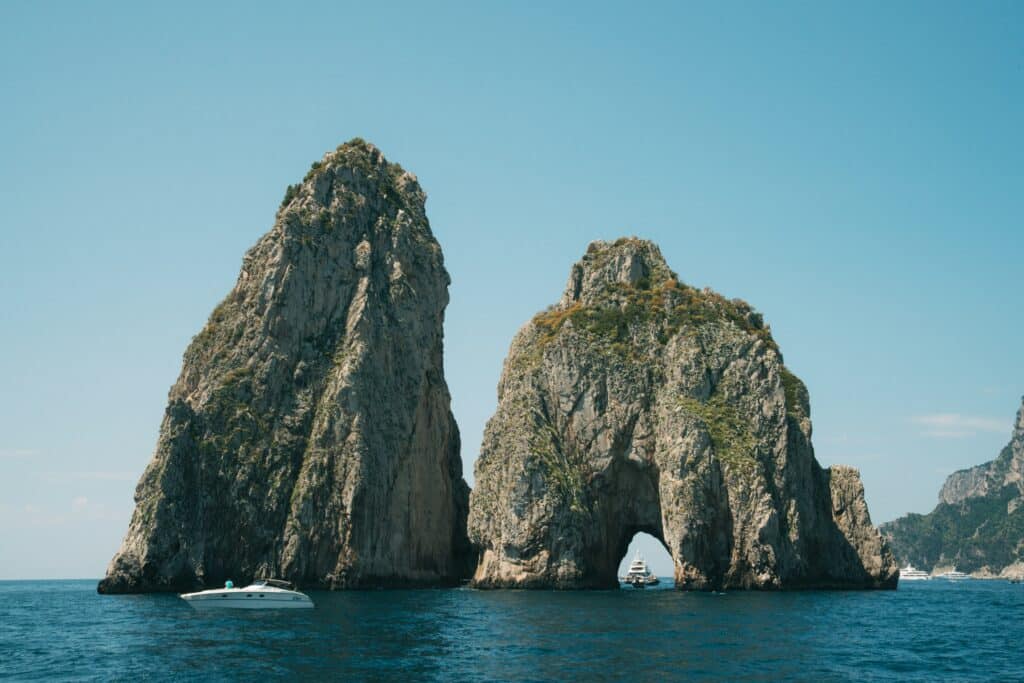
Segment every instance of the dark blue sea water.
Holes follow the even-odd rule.
[[[312,611],[223,613],[195,611],[174,595],[99,596],[93,580],[0,582],[0,679],[165,680],[343,679],[354,680],[602,680],[743,679],[766,680],[1024,680],[1024,586],[999,581],[917,582],[887,592],[824,592],[699,594],[656,589],[585,592],[430,590],[310,593],[318,607]]]

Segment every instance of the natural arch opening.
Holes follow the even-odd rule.
[[[642,558],[646,564],[647,569],[660,580],[659,586],[674,586],[674,563],[666,546],[659,538],[644,532],[636,532],[628,544],[627,550],[620,562],[617,576],[621,579],[626,576],[634,559],[638,557]]]
[[[619,586],[620,568],[623,559],[638,533],[653,540],[649,550],[659,558],[659,567],[663,569],[666,550],[663,534],[658,469],[649,462],[615,458],[606,471],[592,480],[590,492],[593,499],[592,528],[595,533],[587,537],[583,566],[582,586],[596,588],[615,588]],[[674,563],[669,559],[669,576],[674,575]]]

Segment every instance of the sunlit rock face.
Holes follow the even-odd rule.
[[[499,407],[487,426],[475,472],[476,486],[470,497],[469,534],[481,554],[473,580],[475,586],[589,588],[616,586],[616,569],[634,533],[644,530],[663,542],[673,557],[678,588],[892,588],[899,573],[890,553],[870,521],[858,472],[848,467],[820,468],[813,455],[808,396],[803,383],[787,370],[768,327],[748,304],[680,283],[654,244],[634,238],[613,242],[594,242],[572,270],[561,300],[526,324],[514,338],[498,388]]]
[[[465,528],[469,491],[461,476],[458,435],[442,365],[442,329],[449,277],[425,214],[425,196],[414,176],[386,160],[377,148],[357,139],[324,156],[298,185],[289,187],[272,229],[245,255],[237,283],[186,350],[181,375],[171,390],[154,457],[137,486],[135,512],[123,544],[99,586],[100,592],[177,591],[270,574],[321,587],[452,583],[469,574],[472,564]]]

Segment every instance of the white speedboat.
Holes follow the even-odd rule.
[[[243,588],[236,588],[231,581],[227,581],[224,588],[212,589],[179,595],[194,608],[279,609],[313,608],[314,604],[308,596],[296,590],[291,583],[274,579],[261,579]]]
[[[908,563],[906,567],[901,568],[899,578],[901,580],[913,581],[914,580],[930,580],[931,578],[928,572],[914,568],[913,565]]]
[[[941,579],[954,580],[962,580],[972,578],[968,574],[958,571],[954,568],[953,570],[949,571],[940,574],[935,577]]]
[[[631,563],[628,571],[625,576],[620,577],[620,580],[631,585],[635,588],[642,588],[647,586],[656,585],[661,581],[648,568],[645,561],[638,551]]]

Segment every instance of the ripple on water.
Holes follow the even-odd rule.
[[[1024,587],[995,581],[909,583],[896,592],[684,593],[671,590],[564,592],[443,590],[313,593],[317,610],[260,614],[196,612],[173,595],[98,596],[93,581],[47,582],[0,582],[0,675],[21,679],[191,679],[222,680],[338,678],[432,680],[656,679],[849,680],[1024,679],[1024,666],[1018,653],[1023,634]]]

